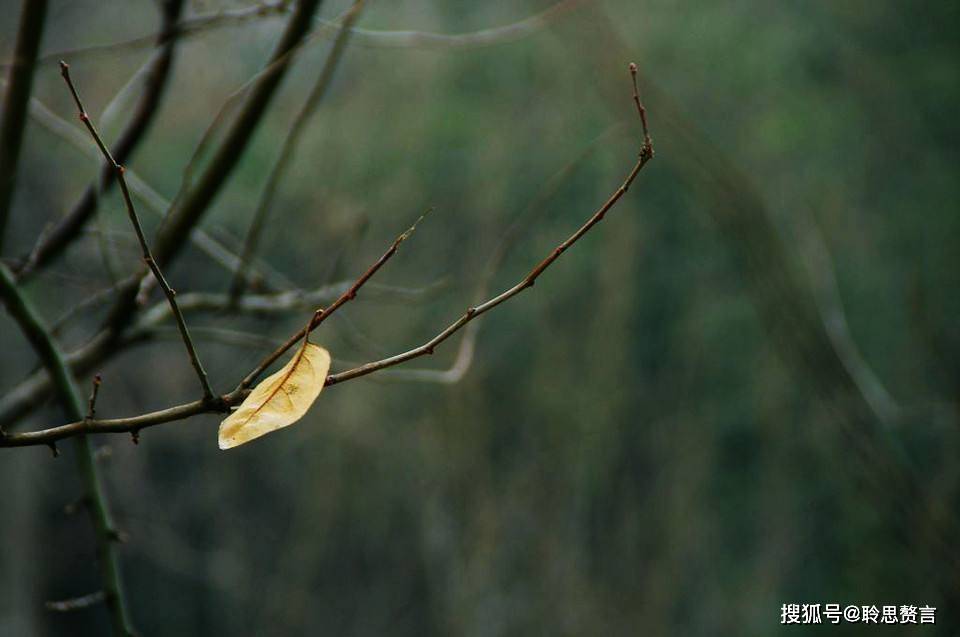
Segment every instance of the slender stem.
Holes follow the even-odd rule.
[[[17,169],[26,121],[27,109],[47,7],[47,0],[23,0],[13,62],[9,71],[9,86],[3,105],[3,113],[0,122],[0,249],[2,249],[16,180]]]
[[[588,221],[566,240],[560,244],[542,261],[529,272],[520,282],[496,296],[476,306],[468,308],[464,314],[428,341],[417,347],[397,355],[365,364],[349,370],[328,376],[325,383],[327,386],[350,380],[427,355],[433,354],[435,348],[473,320],[528,288],[533,286],[540,275],[568,249],[594,226],[602,220],[606,214],[627,191],[639,172],[653,156],[653,147],[645,142],[637,162],[623,183],[599,210],[595,212]]]
[[[400,245],[410,236],[427,213],[423,214],[410,228],[397,237],[384,254],[359,277],[350,287],[326,308],[316,310],[312,318],[305,327],[292,335],[278,348],[262,360],[243,380],[231,395],[236,394],[250,387],[262,373],[282,355],[320,325],[343,305],[355,298],[360,289],[397,251]]]
[[[200,381],[205,399],[212,400],[214,395],[206,374],[193,343],[181,311],[177,305],[175,292],[168,284],[150,249],[135,209],[124,175],[125,168],[116,161],[98,133],[84,107],[70,76],[68,63],[61,62],[61,73],[72,95],[80,114],[80,118],[90,133],[105,159],[114,169],[121,189],[127,212],[141,247],[144,260],[150,269],[164,292],[172,311],[192,365]]]
[[[231,284],[230,295],[232,300],[238,299],[245,289],[247,280],[246,273],[248,263],[255,255],[276,192],[303,136],[301,132],[326,94],[348,43],[351,32],[351,28],[359,17],[364,5],[364,0],[355,0],[342,19],[342,26],[327,57],[317,80],[287,134],[265,184],[245,240],[240,262]]]
[[[125,636],[133,634],[127,613],[118,560],[114,546],[118,536],[113,524],[91,446],[85,435],[78,435],[75,439],[78,465],[86,492],[87,506],[96,534],[99,563],[103,590],[115,634]],[[65,360],[42,320],[17,287],[13,273],[4,265],[0,263],[0,290],[10,314],[33,347],[54,381],[61,405],[68,418],[82,422],[84,418],[83,403],[76,385]],[[50,445],[56,455],[55,438],[42,443]],[[0,433],[0,440],[5,440],[8,436]]]

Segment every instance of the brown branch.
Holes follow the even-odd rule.
[[[385,253],[358,278],[349,288],[332,303],[324,309],[318,309],[306,326],[288,338],[286,342],[265,358],[247,375],[230,396],[227,402],[232,404],[232,398],[250,387],[262,373],[282,355],[307,335],[318,327],[344,304],[356,298],[358,291],[397,251],[399,247],[414,231],[419,223],[429,212],[423,214],[408,230],[397,237]]]
[[[528,288],[533,286],[540,275],[569,248],[592,228],[603,219],[606,214],[628,190],[639,173],[654,154],[652,143],[645,128],[644,133],[645,140],[637,162],[623,183],[599,209],[572,235],[558,246],[517,284],[498,295],[476,306],[468,308],[464,314],[446,328],[422,345],[397,355],[365,364],[349,370],[328,376],[325,385],[331,385],[343,382],[394,366],[425,355],[433,354],[435,348],[473,320]]]
[[[570,160],[548,179],[502,235],[487,262],[474,293],[472,303],[479,304],[488,296],[493,278],[520,235],[545,213],[548,203],[584,159],[615,131],[621,128],[623,124],[615,124],[596,137],[577,156]],[[403,369],[387,371],[379,377],[387,380],[449,384],[458,383],[470,369],[482,320],[478,319],[466,326],[453,361],[446,369]]]
[[[0,123],[0,250],[3,245],[9,212],[12,201],[21,146],[25,129],[27,109],[32,85],[37,56],[47,9],[47,0],[23,0],[13,62],[9,70],[9,87],[3,103],[2,119]]]
[[[113,167],[122,193],[127,212],[141,247],[144,260],[164,292],[175,318],[192,365],[200,381],[205,399],[212,400],[214,395],[206,374],[197,354],[182,314],[177,304],[175,291],[170,287],[154,257],[148,244],[134,206],[124,175],[124,167],[116,161],[98,133],[84,107],[70,76],[68,63],[61,62],[61,72],[79,111],[79,117],[87,128],[108,164]]]
[[[170,78],[175,48],[174,32],[184,4],[184,0],[168,0],[161,3],[162,21],[156,42],[159,52],[149,63],[150,67],[143,94],[140,98],[136,110],[114,145],[112,153],[118,163],[123,163],[130,157],[147,131],[159,109],[161,99]],[[97,180],[89,185],[72,209],[62,218],[37,243],[17,273],[19,279],[23,280],[31,274],[45,266],[60,254],[80,235],[80,231],[97,209],[100,195],[115,183],[116,170],[110,162],[105,162]]]
[[[96,412],[95,408],[100,386],[102,383],[101,375],[96,374],[92,383],[92,391],[88,403],[88,408],[86,420],[90,421],[94,420]]]
[[[286,342],[257,365],[233,391],[220,397],[218,401],[200,400],[133,417],[107,420],[82,420],[51,428],[30,432],[5,434],[0,440],[0,447],[27,446],[53,443],[61,439],[87,433],[107,433],[138,432],[142,429],[207,413],[228,413],[230,408],[240,404],[249,392],[249,388],[268,367],[344,304],[356,297],[357,292],[396,252],[399,246],[415,228],[416,224],[407,231],[400,235],[382,256],[346,291],[326,309],[316,311],[306,326],[291,336]],[[470,308],[459,318],[422,345],[397,355],[362,365],[327,377],[325,385],[334,385],[370,374],[434,352],[435,348],[473,320],[534,285],[536,281],[557,259],[603,219],[629,189],[639,173],[655,155],[644,117],[642,121],[644,138],[637,161],[621,185],[592,216],[569,237],[555,248],[520,281],[512,287],[480,304]],[[631,72],[634,78],[634,98],[640,106],[639,113],[644,113],[635,80],[637,70],[631,65]]]

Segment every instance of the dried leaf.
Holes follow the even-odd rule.
[[[306,342],[282,369],[265,379],[253,389],[237,410],[222,422],[219,429],[219,449],[228,449],[243,444],[268,433],[295,423],[306,413],[323,388],[331,359],[328,351],[314,344]]]

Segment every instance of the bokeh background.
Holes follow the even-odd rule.
[[[112,507],[127,540],[119,549],[132,616],[141,634],[520,635],[778,635],[783,603],[937,605],[938,622],[902,634],[957,634],[957,512],[960,488],[960,237],[957,106],[960,5],[948,2],[625,0],[569,2],[515,36],[477,47],[380,31],[461,34],[515,23],[553,6],[548,2],[368,2],[325,100],[310,122],[273,206],[260,254],[284,286],[310,290],[356,277],[427,208],[435,209],[370,287],[315,334],[341,369],[418,345],[457,317],[487,282],[491,293],[514,283],[613,192],[634,162],[640,141],[626,64],[637,61],[657,155],[614,211],[526,292],[484,317],[463,377],[408,373],[450,367],[461,353],[459,336],[404,369],[330,387],[300,424],[225,453],[217,449],[215,415],[144,430],[138,447],[127,436],[95,437]],[[81,492],[69,444],[55,461],[45,447],[0,450],[0,635],[104,635],[109,626],[103,607],[56,615],[42,604],[98,590],[92,532],[74,505]],[[231,94],[262,67],[284,26],[282,15],[205,30],[182,40],[159,115],[128,165],[163,197],[174,198],[197,143]],[[64,215],[96,173],[98,162],[63,134],[30,120],[3,258],[26,254],[46,225]],[[235,171],[201,225],[208,234],[237,251],[281,142],[331,49],[329,32],[304,48]],[[111,190],[83,238],[25,288],[50,322],[138,267],[138,250],[120,198]],[[100,416],[127,416],[197,398],[196,380],[169,323],[101,367]],[[226,391],[310,315],[303,309],[257,316],[231,311],[187,314],[216,389]],[[157,31],[155,2],[52,1],[41,48],[46,53],[123,41]],[[130,78],[150,56],[150,45],[68,55],[75,80],[109,142],[120,130],[138,93]],[[231,274],[192,245],[166,274],[179,293],[226,291]],[[37,360],[5,313],[0,318],[0,384],[6,393],[36,368]],[[39,66],[33,95],[82,133],[53,57]],[[96,303],[71,318],[59,336],[65,349],[77,348],[96,330],[106,305]],[[20,3],[1,1],[0,53],[11,57]],[[17,431],[62,423],[56,404],[43,404],[9,429]],[[188,15],[245,6],[228,0],[195,0]],[[160,218],[141,200],[141,216],[151,234]],[[321,17],[334,20],[348,5],[325,1]]]

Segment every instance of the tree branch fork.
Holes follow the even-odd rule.
[[[242,402],[258,378],[276,361],[345,304],[356,298],[360,290],[396,253],[404,241],[412,234],[417,224],[398,236],[382,255],[331,304],[316,310],[308,323],[262,360],[230,392],[218,395],[212,391],[191,339],[176,298],[150,251],[124,180],[124,168],[113,159],[86,113],[69,74],[69,67],[62,62],[61,71],[79,110],[81,119],[107,160],[115,168],[127,210],[143,252],[143,258],[166,295],[192,364],[201,382],[203,393],[200,399],[163,409],[125,418],[101,419],[95,417],[94,406],[99,382],[95,381],[88,414],[85,418],[61,425],[33,431],[13,433],[0,430],[0,447],[50,446],[55,452],[58,441],[88,434],[110,433],[115,434],[129,433],[135,443],[142,429],[206,414],[227,414]],[[642,141],[637,159],[621,184],[595,212],[572,234],[557,246],[516,284],[483,302],[467,308],[462,315],[424,343],[407,351],[326,376],[325,386],[339,384],[434,353],[436,348],[476,318],[534,286],[540,276],[562,255],[601,221],[627,192],[641,171],[655,155],[647,123],[646,111],[641,100],[637,82],[637,67],[632,62],[629,66],[633,87],[633,99],[641,123]]]

